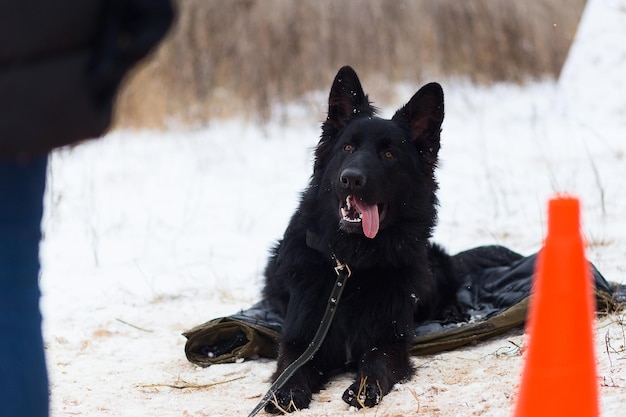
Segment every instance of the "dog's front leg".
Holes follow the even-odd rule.
[[[399,342],[380,347],[375,347],[363,354],[358,365],[357,377],[355,381],[344,393],[342,397],[345,402],[352,406],[359,408],[376,406],[386,394],[390,391],[394,384],[406,379],[414,372],[410,363],[407,342]]]
[[[303,409],[308,407],[311,401],[313,392],[316,391],[323,382],[324,374],[312,361],[307,363],[297,370],[285,385],[275,393],[275,397],[269,401],[265,408],[266,412],[274,414],[289,413]],[[294,360],[298,358],[305,348],[295,344],[286,343],[281,345],[277,365],[277,369],[273,377],[274,381]]]

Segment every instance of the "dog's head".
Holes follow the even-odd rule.
[[[435,82],[423,86],[390,120],[377,117],[376,110],[369,101],[354,70],[349,67],[342,67],[336,76],[329,95],[328,116],[322,127],[322,136],[315,152],[313,182],[322,187],[321,193],[336,215],[340,230],[374,239],[380,231],[400,225],[404,222],[421,222],[429,235],[434,224],[437,186],[434,176],[440,144],[440,131],[444,113],[442,87]]]

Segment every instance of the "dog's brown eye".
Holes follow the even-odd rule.
[[[351,144],[351,143],[347,143],[343,145],[343,150],[348,153],[352,153],[354,150],[354,145]]]
[[[386,159],[391,160],[395,159],[395,155],[393,151],[389,150],[386,150],[381,153],[381,155]]]

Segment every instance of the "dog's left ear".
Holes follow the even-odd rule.
[[[444,116],[444,100],[442,87],[437,83],[429,83],[419,89],[417,93],[411,98],[407,104],[396,112],[392,119],[393,120],[408,127],[412,139],[418,147],[426,152],[433,153],[435,157],[439,149],[440,131]]]

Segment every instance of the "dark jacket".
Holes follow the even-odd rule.
[[[120,81],[129,68],[147,53],[165,34],[173,19],[173,8],[168,0],[10,0],[0,2],[0,158],[45,151],[84,139],[100,136],[110,124],[113,99]]]

